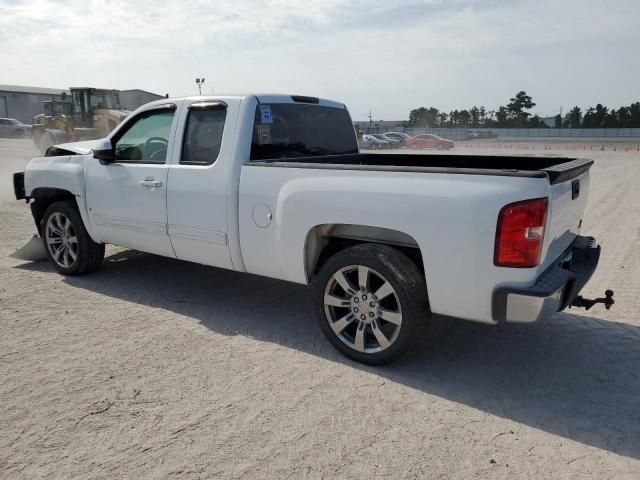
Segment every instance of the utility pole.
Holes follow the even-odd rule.
[[[562,128],[562,114],[563,108],[561,104],[560,109],[560,128]]]
[[[198,86],[199,91],[199,95],[202,95],[202,85],[204,84],[205,80],[205,78],[196,78],[195,81]]]
[[[369,121],[369,129],[373,128],[372,127],[372,115],[371,108],[368,115]]]

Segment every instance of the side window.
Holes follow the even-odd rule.
[[[165,163],[174,111],[159,110],[146,113],[138,117],[116,141],[115,148],[115,160],[125,162],[152,163]]]
[[[219,106],[211,108],[192,108],[189,112],[186,124],[182,149],[180,164],[203,165],[210,165],[215,162],[220,152],[224,127],[226,116],[226,108]]]

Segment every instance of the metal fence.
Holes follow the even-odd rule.
[[[550,137],[561,138],[619,138],[640,139],[640,128],[526,128],[475,128],[471,129],[465,128],[393,128],[377,127],[370,128],[366,127],[365,133],[383,133],[387,131],[403,131],[410,135],[427,134],[433,134],[453,140],[464,140],[469,139],[469,131],[472,130],[481,134],[484,132],[488,133],[492,132],[498,135],[498,138],[546,138]]]

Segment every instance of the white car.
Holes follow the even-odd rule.
[[[577,295],[597,267],[600,249],[592,238],[579,236],[589,188],[590,160],[543,157],[360,154],[349,113],[342,103],[310,97],[254,94],[241,96],[195,97],[154,101],[135,111],[104,140],[53,146],[44,157],[32,159],[25,171],[13,175],[16,198],[30,201],[35,223],[51,263],[62,275],[81,275],[98,269],[103,259],[105,243],[192,262],[311,285],[314,292],[313,309],[324,334],[335,347],[350,358],[369,364],[387,363],[404,354],[432,313],[487,323],[535,321],[571,305],[590,306],[598,301],[610,306],[612,299],[585,300]]]
[[[24,124],[17,119],[9,118],[0,118],[0,137],[15,137],[22,138],[27,134],[31,132],[32,126]]]

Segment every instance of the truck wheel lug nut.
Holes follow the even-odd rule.
[[[363,300],[367,300],[367,296],[365,295],[363,295],[362,298]]]
[[[363,313],[363,315],[361,315],[361,319],[364,320],[366,319],[366,317]]]
[[[359,300],[356,296],[356,298],[354,298],[354,302],[357,303],[359,302]]]
[[[370,307],[375,307],[375,303],[374,302],[370,302]]]
[[[354,307],[353,311],[356,313],[359,311],[357,307]]]
[[[370,311],[369,316],[373,318],[375,315],[372,311],[371,313]]]

